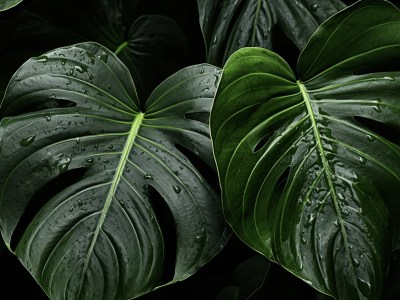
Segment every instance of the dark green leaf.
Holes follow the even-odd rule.
[[[8,175],[0,177],[0,229],[7,245],[16,244],[15,254],[52,299],[128,299],[150,291],[160,285],[182,280],[194,273],[223,247],[228,237],[218,195],[194,166],[193,157],[198,157],[196,165],[203,163],[214,169],[209,133],[207,124],[188,118],[189,113],[209,113],[221,70],[211,65],[196,65],[181,70],[167,79],[155,89],[148,99],[144,110],[139,110],[139,100],[128,70],[112,52],[96,43],[84,43],[58,49],[27,61],[14,75],[7,89],[0,111],[3,118],[0,124],[0,173]],[[171,278],[163,282],[165,244],[176,245],[175,261]],[[42,203],[18,241],[16,235],[32,206],[32,201]],[[166,232],[162,219],[171,214],[176,233]],[[52,197],[43,198],[43,189],[54,190]],[[191,153],[190,159],[180,151],[181,146]],[[81,173],[71,184],[69,177]]]
[[[138,18],[132,25],[128,33],[128,40],[119,45],[115,52],[118,56],[128,67],[132,75],[136,85],[142,92],[151,91],[161,78],[164,78],[175,71],[179,62],[185,54],[185,38],[179,26],[171,19],[167,17],[159,15],[146,15]]]
[[[345,7],[345,4],[339,0],[322,0],[318,1],[312,0],[240,0],[231,1],[205,0],[198,0],[200,22],[207,50],[207,62],[216,65],[220,65],[225,62],[232,53],[241,48],[250,46],[274,49],[274,31],[278,25],[290,40],[300,49],[303,49],[311,36],[320,24],[332,15]]]
[[[247,259],[239,264],[235,269],[232,276],[232,285],[227,287],[218,294],[217,300],[227,299],[231,300],[240,299],[257,299],[253,296],[255,296],[257,292],[262,286],[268,272],[270,263],[266,258],[258,254]]]
[[[2,0],[0,3],[0,11],[4,11],[16,6],[17,5],[23,1],[21,0]]]
[[[399,213],[398,190],[400,186],[400,95],[400,11],[387,1],[365,0],[358,2],[329,19],[319,27],[301,54],[298,63],[299,81],[283,59],[269,50],[258,48],[244,48],[232,55],[226,64],[211,115],[211,131],[223,195],[224,214],[236,233],[249,245],[319,290],[338,299],[380,299],[391,249],[399,246]]]

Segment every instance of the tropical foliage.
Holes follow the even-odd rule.
[[[27,0],[1,2],[0,7],[1,38],[0,107],[0,229],[3,241],[0,248],[3,282],[15,298],[32,296],[36,299],[231,299],[330,299],[397,299],[400,293],[398,257],[400,208],[396,196],[400,183],[399,104],[400,56],[400,10],[390,2],[381,0],[339,1],[218,0],[178,1],[102,0],[76,1]],[[10,285],[17,277],[23,289],[13,290]]]

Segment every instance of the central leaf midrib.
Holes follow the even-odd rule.
[[[345,246],[346,252],[348,252],[349,258],[351,255],[348,251],[348,241],[347,236],[344,225],[344,221],[342,215],[339,205],[334,184],[331,177],[332,174],[329,171],[330,169],[328,161],[326,157],[325,151],[322,145],[322,141],[315,116],[314,111],[311,105],[311,100],[309,96],[306,88],[301,81],[296,81],[299,87],[308,111],[309,117],[310,118],[314,134],[316,141],[318,151],[322,162],[325,175],[330,190],[339,224],[340,226],[341,232]]]
[[[95,231],[87,254],[85,259],[85,263],[83,268],[82,277],[80,282],[79,295],[83,285],[83,277],[87,271],[91,256],[99,234],[105,220],[108,211],[112,202],[114,195],[119,183],[122,176],[123,171],[128,160],[128,157],[130,153],[142,122],[144,117],[144,113],[138,113],[132,123],[130,131],[125,144],[117,167],[106,199]]]

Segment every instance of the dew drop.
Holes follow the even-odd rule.
[[[35,139],[35,135],[31,135],[33,136],[29,136],[22,139],[19,144],[22,146],[28,146],[33,143]]]
[[[317,93],[316,93],[313,95],[316,100],[320,100],[321,99],[321,95]]]
[[[394,78],[389,76],[385,76],[384,78],[383,76],[383,79],[392,81],[396,80]]]
[[[60,174],[64,173],[68,170],[69,164],[70,163],[66,163],[59,165],[59,172]]]
[[[369,142],[371,142],[375,140],[376,139],[372,136],[368,134],[366,135]]]
[[[101,54],[103,55],[98,56],[99,59],[105,63],[107,63],[109,55],[105,53]]]
[[[43,55],[35,58],[36,60],[36,61],[45,63],[46,61],[47,63],[48,57],[45,55]]]
[[[318,10],[318,5],[319,4],[315,3],[311,5],[311,10],[315,12],[316,11]]]
[[[204,74],[205,71],[203,67],[200,71],[200,74]]]
[[[381,110],[380,106],[373,106],[373,108],[376,112],[381,113]]]
[[[212,43],[215,44],[218,42],[218,37],[219,36],[215,35]]]
[[[109,149],[113,149],[113,145],[111,143],[108,147]]]
[[[90,158],[85,160],[87,161],[85,162],[89,163],[93,163],[93,158]]]
[[[359,161],[361,164],[365,164],[367,161],[365,157],[361,156],[359,157]]]
[[[176,194],[180,194],[181,190],[182,189],[178,186],[173,186],[173,189]]]
[[[361,266],[360,265],[360,263],[357,259],[353,258],[353,262],[355,267]]]
[[[152,175],[150,174],[145,174],[144,177],[144,179],[149,180],[153,180],[154,179]]]
[[[49,116],[45,116],[46,121],[49,121],[47,122],[51,121],[51,117]]]
[[[361,278],[358,278],[357,280],[359,288],[360,288],[361,292],[365,295],[366,295],[370,294],[371,284]]]

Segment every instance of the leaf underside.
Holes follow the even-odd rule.
[[[6,91],[0,110],[2,118],[0,125],[0,173],[8,175],[0,177],[0,228],[6,244],[9,248],[32,201],[39,201],[40,207],[16,244],[15,253],[51,299],[129,299],[151,291],[157,286],[185,279],[196,271],[223,248],[229,236],[223,218],[218,194],[195,167],[193,157],[199,157],[195,165],[203,164],[214,169],[208,125],[189,117],[195,113],[209,113],[220,75],[220,69],[207,64],[194,66],[183,69],[167,79],[154,90],[141,111],[134,84],[128,70],[116,56],[105,47],[95,43],[83,43],[54,50],[26,62],[14,75]],[[174,245],[171,259],[175,258],[172,275],[167,282],[163,281],[166,244]],[[175,233],[170,234],[165,231],[162,220],[167,214],[172,216]],[[77,171],[80,175],[75,181],[54,186],[55,179],[72,177]],[[57,190],[51,197],[40,199],[42,188]]]
[[[222,190],[225,217],[239,237],[252,247],[319,290],[338,299],[380,299],[383,282],[387,272],[389,252],[399,246],[399,206],[397,195],[400,184],[400,152],[398,135],[400,131],[400,11],[387,1],[366,0],[358,2],[332,17],[320,26],[300,55],[297,67],[298,79],[283,59],[269,50],[258,48],[244,48],[232,55],[225,66],[210,120],[212,138]]]

